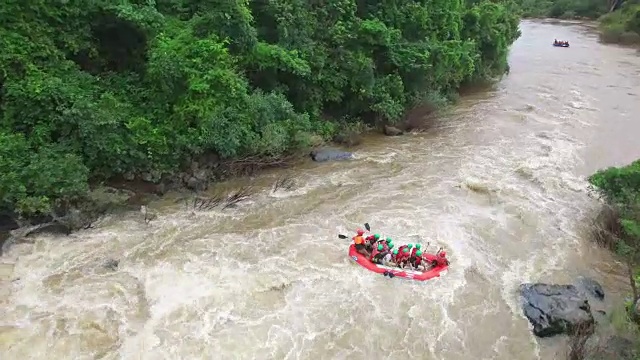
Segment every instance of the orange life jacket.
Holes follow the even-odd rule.
[[[358,236],[353,237],[353,240],[355,244],[363,244],[365,240],[362,236],[356,235]]]

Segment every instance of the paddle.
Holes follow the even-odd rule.
[[[371,231],[371,229],[369,223],[365,223],[364,225],[367,231]],[[348,239],[348,237],[346,235],[340,234],[339,233],[338,238],[343,239]]]

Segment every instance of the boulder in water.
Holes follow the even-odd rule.
[[[116,271],[118,268],[119,264],[119,260],[109,258],[103,263],[103,267],[107,269],[112,271]]]
[[[328,161],[349,160],[354,158],[352,153],[332,148],[324,148],[322,149],[315,150],[310,153],[310,157],[311,157],[313,161],[320,162]]]
[[[519,287],[522,298],[522,304],[525,315],[533,326],[533,331],[536,336],[543,337],[547,337],[565,333],[570,334],[580,327],[592,327],[594,324],[594,318],[591,312],[590,306],[584,294],[579,291],[574,285],[557,285],[538,283],[533,284],[523,284]]]
[[[580,276],[577,281],[577,285],[589,296],[591,296],[599,300],[604,300],[605,293],[600,283],[593,279],[588,277]]]

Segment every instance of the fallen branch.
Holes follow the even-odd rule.
[[[225,201],[225,205],[223,206],[223,210],[236,205],[241,202],[249,198],[252,190],[251,187],[242,187],[237,191],[229,195]]]
[[[295,181],[291,178],[287,176],[285,176],[276,180],[273,186],[273,190],[274,192],[280,190],[291,191],[292,189],[295,185]]]
[[[216,196],[207,198],[203,197],[195,197],[193,200],[192,209],[198,211],[207,211],[211,210],[221,204],[223,200],[221,196],[217,195]]]
[[[287,156],[273,156],[269,157],[259,156],[252,156],[239,159],[230,160],[224,163],[224,165],[228,170],[228,174],[233,176],[244,175],[253,175],[259,170],[267,168],[280,167],[286,167],[292,164],[300,156],[294,155],[289,155]]]
[[[210,197],[205,197],[197,196],[190,199],[186,197],[184,200],[185,208],[195,213],[195,211],[210,211],[217,207],[222,206],[222,210],[232,207],[249,198],[252,192],[252,188],[248,186],[245,186],[236,191],[229,194],[226,197],[222,195],[214,195]]]

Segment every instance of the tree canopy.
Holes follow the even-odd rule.
[[[190,159],[208,151],[225,158],[252,156],[279,156],[334,137],[340,122],[357,121],[394,123],[400,119],[406,109],[433,95],[454,93],[461,84],[504,73],[509,45],[519,36],[517,16],[508,1],[440,0],[210,0],[148,0],[96,1],[66,0],[62,3],[37,0],[5,0],[0,11],[0,213],[45,214],[56,201],[73,202],[85,195],[90,183],[126,173],[174,172]]]

